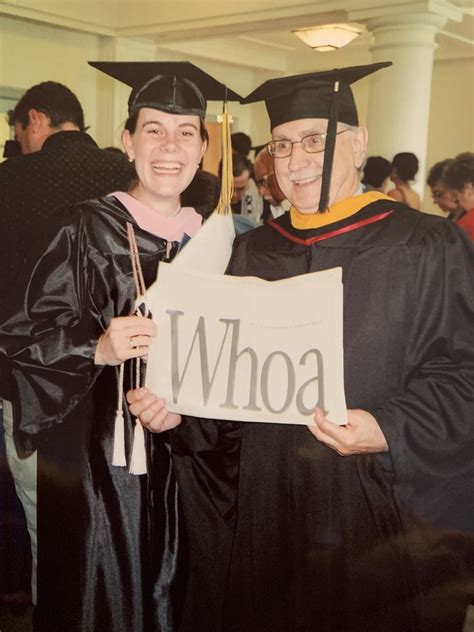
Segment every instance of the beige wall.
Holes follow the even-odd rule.
[[[85,111],[87,125],[95,125],[96,86],[91,77],[86,61],[96,56],[97,38],[92,35],[78,33],[19,21],[12,19],[0,17],[0,85],[25,89],[41,81],[52,80],[67,84],[77,95]]]
[[[120,134],[126,115],[127,88],[108,79],[87,65],[88,60],[98,59],[145,60],[189,59],[244,96],[263,81],[276,76],[275,72],[260,70],[157,48],[152,43],[121,40],[53,28],[2,17],[0,21],[0,85],[25,89],[38,82],[50,79],[67,84],[77,95],[83,104],[87,124],[91,134],[101,146],[111,145],[120,146]],[[429,115],[430,127],[427,165],[466,150],[474,150],[473,112],[474,108],[474,58],[434,62],[431,106]],[[290,59],[286,75],[330,67],[368,63],[370,59],[367,49],[358,46],[327,55],[308,52],[304,57]],[[248,106],[232,104],[230,108],[234,118],[233,131],[243,131],[250,134],[255,145],[268,141],[270,136],[268,120],[263,104]],[[370,78],[355,85],[354,90],[361,123],[366,123]],[[210,103],[209,114],[214,118],[221,110],[220,104]],[[428,195],[425,195],[425,209],[431,212],[437,212]],[[424,180],[426,174],[419,174],[419,178]]]
[[[429,125],[429,138],[427,154],[427,164],[429,168],[435,163],[446,158],[451,158],[463,151],[474,151],[474,58],[457,60],[437,61],[434,65]],[[428,188],[426,188],[425,201],[425,209],[436,214],[442,214],[438,207],[434,205],[431,199]]]

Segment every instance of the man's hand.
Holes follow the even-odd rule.
[[[159,399],[156,395],[152,393],[145,386],[128,392],[126,396],[130,411],[133,415],[139,419],[143,426],[152,432],[158,433],[164,431],[174,428],[181,423],[181,415],[169,412],[166,407],[166,403],[163,399]]]
[[[146,357],[150,346],[156,336],[156,326],[154,322],[148,318],[138,316],[114,317],[104,334],[100,337],[96,347],[95,360],[95,364],[100,365],[117,365],[129,359],[140,357]]]
[[[344,426],[338,426],[327,419],[323,410],[317,407],[314,416],[315,425],[308,426],[309,430],[317,439],[336,451],[340,455],[344,456],[356,454],[386,452],[388,451],[388,446],[384,435],[375,418],[369,412],[359,409],[348,410],[348,423]]]

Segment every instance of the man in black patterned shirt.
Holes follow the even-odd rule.
[[[9,304],[9,297],[22,292],[23,281],[37,260],[49,230],[54,230],[55,215],[59,217],[61,207],[88,199],[100,197],[117,190],[127,191],[134,174],[124,155],[100,149],[95,142],[85,131],[83,110],[77,97],[64,84],[48,81],[30,87],[9,114],[9,123],[14,127],[16,139],[21,145],[22,155],[11,158],[0,165],[0,224],[3,241],[0,251],[0,311]],[[8,461],[15,481],[16,489],[25,510],[32,545],[33,561],[32,593],[35,600],[36,540],[36,453],[25,459],[20,459],[15,448],[13,436],[14,426],[9,394],[9,368],[0,357],[0,402],[3,398],[3,412]]]
[[[0,290],[6,291],[23,271],[24,264],[34,264],[35,253],[38,249],[38,237],[51,222],[58,207],[105,195],[115,190],[127,190],[133,174],[125,156],[101,149],[85,131],[83,110],[76,96],[64,85],[49,81],[31,87],[23,96],[9,115],[9,123],[14,127],[23,155],[12,158],[0,165],[0,219],[4,240],[0,273]]]

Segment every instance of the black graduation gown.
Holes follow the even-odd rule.
[[[1,344],[13,361],[13,385],[17,442],[27,450],[38,447],[38,604],[35,614],[35,630],[39,632],[139,632],[173,630],[174,578],[178,562],[176,491],[166,435],[147,435],[150,475],[130,475],[127,468],[112,466],[112,445],[118,383],[118,367],[99,367],[94,364],[95,343],[113,317],[131,314],[136,300],[126,222],[133,223],[146,286],[155,280],[158,263],[166,257],[167,242],[140,229],[124,207],[112,196],[63,210],[62,226],[37,265],[26,290],[24,308],[3,325]],[[127,451],[130,456],[133,423],[124,405]],[[126,362],[124,392],[132,386],[133,362]]]
[[[288,214],[237,239],[229,269],[230,274],[275,280],[339,266],[343,269],[344,299],[344,364],[347,407],[367,409],[376,417],[388,441],[390,454],[343,457],[316,440],[303,426],[186,420],[172,435],[178,446],[174,456],[190,537],[190,555],[198,549],[202,575],[194,599],[188,595],[185,630],[237,632],[407,632],[460,630],[473,581],[474,483],[474,338],[473,248],[452,223],[414,211],[390,201],[375,201],[348,219],[320,229],[295,230]],[[201,426],[221,444],[221,461],[212,451],[197,451],[192,436]],[[188,469],[207,456],[206,485],[194,484]],[[217,562],[209,532],[223,545]],[[214,526],[206,518],[214,511]],[[209,507],[203,508],[207,492]]]

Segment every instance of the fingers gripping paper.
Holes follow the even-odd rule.
[[[203,417],[244,421],[307,424],[312,422],[314,406],[318,405],[328,411],[328,417],[338,423],[346,423],[346,408],[343,384],[342,297],[341,269],[337,268],[280,281],[268,282],[252,277],[233,277],[196,271],[178,265],[174,264],[160,264],[157,281],[148,292],[149,306],[158,327],[158,338],[151,348],[148,360],[146,383],[150,389],[165,399],[171,411]]]

